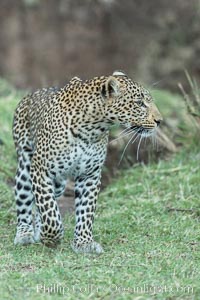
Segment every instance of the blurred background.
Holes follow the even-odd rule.
[[[6,79],[18,88],[33,89],[38,87],[55,85],[62,86],[73,76],[77,75],[84,79],[100,75],[108,75],[116,69],[122,69],[131,77],[151,87],[157,84],[159,88],[165,88],[175,91],[179,81],[186,82],[183,70],[186,69],[198,79],[200,75],[200,0],[175,0],[171,1],[161,0],[128,0],[124,1],[116,0],[6,0],[0,0],[0,76]]]

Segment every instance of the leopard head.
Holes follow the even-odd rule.
[[[151,135],[156,129],[159,125],[162,120],[162,117],[158,109],[153,101],[153,99],[149,91],[140,84],[136,82],[131,79],[124,73],[120,71],[116,71],[110,76],[109,76],[102,86],[101,89],[101,93],[103,100],[106,104],[106,110],[105,117],[106,121],[112,124],[116,124],[117,123],[126,127],[136,129],[140,134]]]

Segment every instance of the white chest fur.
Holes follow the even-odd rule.
[[[63,150],[59,157],[54,159],[53,165],[53,172],[54,176],[58,179],[64,179],[70,178],[74,179],[79,176],[86,176],[91,173],[95,168],[97,166],[101,167],[105,161],[107,145],[108,144],[100,142],[89,144],[79,140],[79,143],[75,143],[65,150]]]

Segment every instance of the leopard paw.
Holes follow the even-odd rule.
[[[16,235],[15,239],[14,240],[14,244],[17,245],[26,245],[35,243],[35,242],[33,234],[29,233],[25,233],[22,235]]]
[[[75,253],[89,253],[100,254],[104,252],[104,251],[101,245],[98,243],[94,241],[92,241],[88,243],[84,243],[82,242],[80,243],[76,242],[72,242],[71,245],[72,248]]]
[[[43,244],[47,247],[52,248],[56,248],[59,244],[60,246],[61,240],[60,238],[55,239],[53,238],[42,237],[41,235],[40,240],[42,243]]]

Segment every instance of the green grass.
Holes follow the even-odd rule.
[[[166,161],[162,160],[158,164],[137,165],[132,169],[122,172],[121,176],[111,185],[101,193],[98,203],[94,232],[95,238],[103,245],[105,252],[102,256],[84,255],[75,255],[69,246],[73,235],[74,216],[67,214],[64,221],[65,229],[65,237],[63,243],[56,249],[49,249],[39,244],[26,247],[13,246],[16,222],[14,198],[11,184],[13,179],[16,166],[16,158],[11,136],[11,128],[13,111],[21,95],[2,81],[0,85],[0,138],[4,141],[0,148],[0,299],[129,299],[200,299],[200,226],[199,222],[200,214],[199,200],[200,190],[200,176],[199,165],[200,159],[199,146],[194,144],[188,145],[181,151]],[[159,92],[161,98],[163,92]]]

